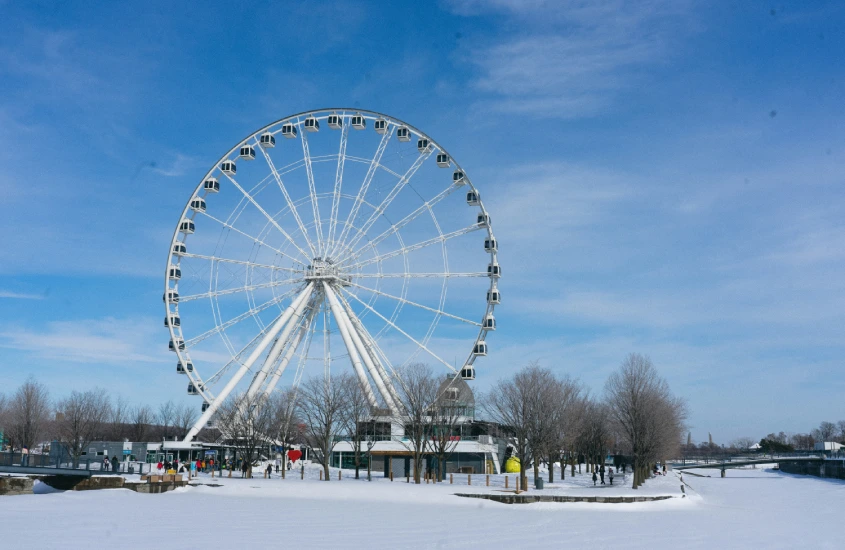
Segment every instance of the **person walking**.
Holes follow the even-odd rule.
[[[605,470],[604,466],[601,466],[600,471],[600,473],[601,485],[605,485]]]
[[[114,455],[111,462],[112,466],[112,471],[117,474],[119,466],[119,461],[116,455]]]
[[[110,462],[108,456],[105,456],[103,460],[101,470],[104,471],[108,471],[110,468]]]
[[[275,469],[277,474],[279,473],[281,464],[281,460],[278,456],[275,460]]]
[[[242,474],[242,478],[246,477],[246,474],[248,469],[247,462],[246,460],[242,460],[241,469]]]
[[[21,455],[21,466],[24,467],[28,467],[29,465],[29,449],[27,445],[22,446]]]
[[[597,475],[594,469],[592,476],[592,479],[594,483],[594,486],[596,486],[597,479]]]
[[[608,473],[609,477],[610,484],[611,486],[613,485],[614,473],[613,468],[610,468]]]
[[[271,478],[273,468],[273,464],[270,462],[267,463],[266,469],[267,479]]]

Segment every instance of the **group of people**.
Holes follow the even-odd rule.
[[[119,464],[118,456],[114,455],[111,460],[107,455],[103,458],[102,468],[100,468],[104,471],[118,472]]]
[[[601,485],[606,485],[605,480],[605,467],[602,463],[602,465],[595,465],[593,469],[592,479],[594,483],[595,487],[597,482],[600,476]],[[611,466],[607,470],[610,485],[613,485],[614,474],[614,470]],[[623,466],[623,474],[624,472],[624,464]]]
[[[180,462],[178,458],[174,458],[172,462],[166,459],[160,460],[157,464],[157,470],[161,472],[167,472],[172,470],[178,473],[186,473],[190,471],[194,476],[198,472],[207,472],[214,469],[215,463],[214,458],[204,459],[199,458],[195,461],[184,461]]]

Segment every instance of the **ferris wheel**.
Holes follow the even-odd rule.
[[[187,392],[202,399],[202,415],[185,439],[189,441],[208,423],[222,402],[236,391],[251,396],[269,395],[282,387],[296,387],[305,372],[329,374],[335,369],[352,367],[372,407],[397,412],[399,399],[393,383],[397,367],[425,362],[456,378],[474,380],[476,358],[488,355],[486,336],[497,327],[493,309],[500,303],[498,249],[491,218],[474,183],[445,149],[418,129],[395,118],[374,112],[337,108],[302,113],[281,119],[245,137],[215,163],[192,193],[183,209],[170,244],[164,286],[165,324],[170,334],[169,349],[177,354],[176,372],[188,378]]]

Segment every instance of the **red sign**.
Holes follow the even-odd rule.
[[[288,454],[288,458],[293,462],[296,462],[302,456],[302,452],[298,450],[289,450],[287,454]]]

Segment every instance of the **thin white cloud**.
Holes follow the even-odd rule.
[[[162,343],[159,332],[152,330],[159,325],[149,318],[142,318],[129,320],[123,319],[106,318],[72,321],[50,322],[42,329],[10,328],[0,331],[0,347],[28,353],[38,358],[62,362],[108,364],[113,365],[139,363],[158,363],[167,358],[166,341]],[[152,350],[163,350],[156,355]]]
[[[649,2],[610,1],[585,3],[577,1],[479,2],[456,2],[449,4],[453,11],[463,16],[505,15],[509,23],[498,37],[483,37],[479,44],[469,47],[468,61],[478,68],[479,74],[471,79],[471,85],[484,96],[479,105],[484,110],[560,118],[576,118],[593,116],[608,109],[621,91],[632,86],[640,77],[636,73],[667,58],[671,34],[681,25],[679,16],[685,12],[687,3],[656,0]]]
[[[40,300],[45,298],[44,295],[28,293],[24,293],[16,292],[12,291],[0,290],[0,299],[19,299]]]

